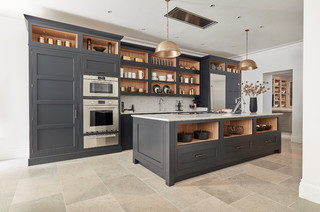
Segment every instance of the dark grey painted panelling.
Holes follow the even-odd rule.
[[[54,104],[48,105],[42,104],[44,105],[38,105],[38,112],[37,116],[39,125],[50,124],[73,124],[74,122],[73,112],[74,108],[72,104],[68,105],[64,105]]]
[[[83,58],[84,68],[84,72],[90,74],[106,75],[115,77],[119,77],[119,60],[112,59],[108,59],[107,57],[84,56]]]
[[[41,53],[43,54],[37,54],[37,65],[38,69],[37,70],[37,74],[42,75],[56,76],[60,76],[72,78],[74,74],[74,60],[72,56],[65,56],[58,54],[54,55],[52,54],[48,54],[45,52]]]
[[[78,107],[77,98],[79,98],[77,90],[78,86],[77,78],[78,60],[77,55],[68,52],[44,49],[40,48],[33,48],[31,51],[31,78],[33,81],[32,93],[33,92],[31,109],[32,107],[32,147],[31,156],[45,156],[76,151],[78,134],[77,132],[78,120],[74,115],[75,111]]]
[[[37,80],[38,88],[38,100],[73,100],[73,90],[74,82],[72,81],[64,81],[45,79],[39,79]],[[58,87],[61,89],[56,89]]]
[[[138,129],[138,138],[139,136],[138,143],[138,152],[155,160],[160,163],[163,162],[163,154],[164,148],[163,150],[164,142],[163,143],[164,135],[164,129],[159,126],[160,125],[156,125],[148,124],[150,125],[139,124]]]
[[[69,147],[73,147],[75,146],[75,142],[74,138],[75,130],[72,126],[68,128],[48,129],[43,129],[38,131],[38,140],[42,142],[39,142],[39,150],[54,149],[64,148]]]

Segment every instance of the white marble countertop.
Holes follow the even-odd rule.
[[[189,108],[185,110],[181,111],[170,110],[166,111],[136,111],[134,112],[130,111],[126,111],[122,113],[121,112],[121,116],[123,114],[161,114],[178,113],[185,113],[202,112],[207,112],[208,110],[208,108],[206,107],[199,107],[195,109],[191,109]]]
[[[189,114],[185,113],[187,114],[156,114],[136,115],[132,115],[132,117],[137,118],[149,119],[163,121],[169,122],[180,121],[204,120],[219,119],[223,119],[242,118],[263,117],[269,117],[282,115],[282,113],[275,113],[265,114],[261,113],[253,114],[248,113],[236,114],[228,113],[230,114],[215,114],[211,113],[197,114]]]

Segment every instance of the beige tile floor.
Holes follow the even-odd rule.
[[[290,143],[290,138],[288,134],[283,133],[283,150],[281,154],[275,154],[179,182],[170,188],[165,185],[165,181],[140,165],[132,165],[132,151],[126,151],[119,153],[73,160],[28,167],[26,159],[20,159],[5,161],[0,161],[0,211],[12,211],[53,212],[65,211],[72,212],[91,211],[95,212],[140,211],[146,212],[151,211],[181,211],[185,212],[206,211],[224,211],[267,211],[301,211],[305,212],[320,211],[320,205],[308,201],[298,197],[298,188],[301,176],[302,144]]]

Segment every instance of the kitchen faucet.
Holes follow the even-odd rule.
[[[125,109],[124,106],[124,102],[121,102],[121,111],[122,113],[126,111],[130,111],[134,112],[134,105],[133,103],[130,109]]]
[[[237,113],[237,111],[240,107],[241,108],[240,111],[240,112],[244,113],[245,113],[245,105],[246,103],[243,97],[242,96],[235,99],[235,101],[236,105],[233,111],[233,113]],[[244,106],[243,107],[243,108],[241,106],[242,102]],[[243,112],[241,110],[243,109]]]
[[[159,111],[162,111],[164,102],[163,98],[160,98],[159,101]]]

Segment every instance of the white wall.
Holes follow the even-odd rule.
[[[28,103],[28,60],[27,29],[23,17],[19,18],[15,18],[0,15],[0,24],[1,28],[0,39],[0,94],[1,98],[0,103],[0,142],[1,146],[0,151],[0,160],[11,158],[24,157],[28,156],[29,140],[29,135],[28,112],[29,108]]]
[[[264,74],[277,71],[293,70],[293,110],[292,117],[293,115],[292,134],[292,141],[297,142],[302,142],[302,87],[303,53],[303,42],[298,43],[294,44],[273,49],[264,51],[257,53],[249,55],[249,58],[252,59],[257,63],[258,69],[251,71],[242,71],[242,82],[250,81],[248,82],[262,81],[268,78],[263,76]],[[272,92],[270,91],[261,96],[262,95],[258,96],[258,112],[265,112],[270,113],[272,112],[272,108],[271,104],[272,100]],[[249,97],[245,97],[247,104],[246,112],[249,111]]]
[[[320,4],[319,0],[309,0],[304,2],[304,68],[303,79],[304,83],[303,96],[303,104],[304,102],[303,111],[303,125],[304,123],[303,132],[303,175],[301,180],[299,193],[300,197],[316,202],[320,204],[320,170],[319,166],[320,162],[320,144],[318,134],[320,127],[320,111],[318,108],[320,104],[319,91],[319,85],[320,73],[319,69],[320,49],[320,26],[319,24],[320,16],[319,12]]]

